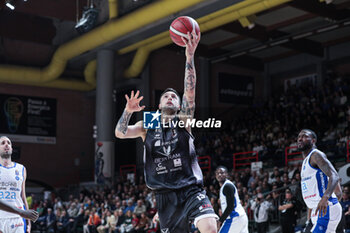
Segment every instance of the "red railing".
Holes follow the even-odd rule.
[[[209,171],[207,172],[211,172],[211,157],[209,156],[200,156],[202,157],[198,157],[198,161],[199,165],[200,166],[202,171],[204,172]]]
[[[244,152],[234,153],[233,156],[233,167],[235,171],[240,170],[244,169],[243,168],[239,169],[238,167],[246,167],[247,165],[251,165],[252,162],[257,162],[258,160],[258,152],[256,151],[250,151],[248,152]],[[250,154],[254,156],[249,156],[245,157],[240,155],[248,155],[246,154]],[[242,161],[244,162],[239,162]]]
[[[350,161],[350,146],[349,143],[350,145],[350,140],[347,140],[347,163],[349,163]]]
[[[136,165],[134,164],[130,164],[126,165],[121,165],[119,171],[120,169],[120,176],[122,176],[122,177],[127,174],[130,173],[134,173],[134,174],[136,178]]]
[[[289,165],[288,164],[288,162],[293,161],[303,160],[302,156],[300,157],[295,157],[295,155],[301,155],[301,152],[295,151],[297,152],[290,152],[291,149],[296,149],[297,147],[298,146],[294,146],[290,147],[286,147],[285,150],[285,166]],[[289,158],[289,156],[293,156],[293,158]]]

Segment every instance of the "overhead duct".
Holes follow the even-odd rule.
[[[117,38],[167,16],[194,5],[205,0],[162,0],[146,6],[117,20],[112,20],[101,26],[67,43],[60,46],[56,51],[49,65],[43,69],[37,68],[31,68],[19,66],[3,65],[0,66],[0,81],[4,82],[20,84],[29,84],[41,86],[47,86],[45,83],[55,80],[62,74],[66,66],[68,60],[83,53],[98,47]],[[59,88],[64,88],[71,89],[71,86],[76,86],[78,82],[61,80],[60,83]],[[86,83],[85,82],[80,82],[83,86],[85,89]]]
[[[228,14],[236,10],[253,5],[262,1],[260,0],[245,0],[233,5],[207,15],[197,19],[198,23],[200,24],[210,20],[216,19],[218,17],[223,15]],[[132,51],[150,43],[154,42],[168,38],[169,40],[169,35],[168,30],[164,32],[156,35],[136,43],[126,47],[118,51],[118,54],[124,54]],[[142,70],[144,66],[145,62],[143,59],[148,57],[148,55],[151,51],[146,52],[144,48],[136,53],[132,65],[133,67],[130,66],[126,72],[126,77],[136,77],[137,75],[132,74],[131,70],[139,70],[137,73],[139,74]],[[95,70],[91,70],[92,74],[85,71],[84,73],[90,76],[95,76],[96,72]],[[204,31],[201,29],[202,33]]]
[[[227,13],[222,15],[215,18],[212,17],[212,14],[197,19],[202,33],[204,32],[228,23],[239,19],[243,17],[246,17],[282,4],[292,0],[264,0],[242,8],[229,11],[229,7],[224,9]],[[149,43],[144,45],[142,41],[138,43],[143,45],[137,51],[130,67],[124,72],[124,76],[130,78],[138,76],[141,73],[151,51],[155,50],[172,43],[167,31],[155,36],[157,40],[148,39]],[[130,49],[126,48],[122,51],[125,52],[130,51]],[[221,11],[215,12],[217,15]]]
[[[116,18],[118,15],[118,0],[109,0],[109,18],[110,20]]]

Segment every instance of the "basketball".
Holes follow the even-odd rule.
[[[173,42],[178,45],[184,47],[186,46],[184,42],[182,41],[181,37],[183,37],[187,40],[187,33],[189,32],[191,33],[193,29],[194,28],[196,35],[200,35],[200,29],[198,23],[193,18],[186,16],[182,16],[177,18],[171,23],[169,31],[170,32],[170,36]]]

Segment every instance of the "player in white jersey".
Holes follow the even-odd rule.
[[[22,217],[35,221],[38,216],[37,212],[28,210],[28,205],[26,199],[25,189],[26,171],[23,165],[11,161],[12,149],[12,145],[10,139],[2,135],[0,138],[0,210],[0,233],[19,233],[30,232],[31,226],[30,221],[26,222]]]
[[[328,233],[335,232],[338,224],[341,218],[342,210],[338,200],[341,195],[341,191],[339,188],[339,175],[324,153],[316,148],[317,135],[312,130],[306,129],[302,129],[298,136],[297,143],[298,150],[301,151],[304,158],[301,171],[301,186],[303,198],[309,210],[309,216],[311,219],[313,226],[310,232],[317,233]]]
[[[227,179],[228,175],[227,168],[223,166],[219,166],[216,170],[216,178],[221,186],[220,191],[220,202],[221,206],[222,214],[219,220],[219,225],[222,224],[221,229],[220,227],[219,233],[248,233],[248,219],[245,211],[241,203],[239,198],[237,189],[231,181]]]

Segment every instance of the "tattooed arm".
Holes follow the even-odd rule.
[[[181,110],[180,114],[183,115],[188,116],[193,119],[195,107],[195,92],[196,76],[194,64],[194,58],[192,57],[187,59],[186,60],[185,76],[184,83],[184,93],[182,101]]]
[[[194,63],[194,54],[200,39],[200,35],[196,35],[194,31],[190,34],[189,32],[186,37],[191,39],[186,40],[182,38],[186,45],[186,63],[185,68],[184,89],[184,93],[182,101],[181,109],[180,113],[184,118],[188,118],[192,119],[194,115],[195,105],[195,93],[196,77],[196,73]]]
[[[337,172],[324,153],[320,151],[317,151],[312,154],[310,161],[311,165],[317,167],[322,170],[323,173],[327,175],[328,179],[328,184],[327,188],[324,193],[322,198],[319,203],[317,207],[316,212],[317,214],[319,210],[322,217],[323,216],[327,213],[328,200],[331,196],[337,186],[340,179],[338,174]]]
[[[140,101],[143,99],[143,96],[139,97],[139,92],[138,90],[134,96],[134,91],[132,91],[131,94],[130,99],[126,94],[125,96],[127,103],[123,113],[118,122],[115,129],[115,134],[117,138],[133,138],[142,137],[143,141],[145,139],[146,131],[143,127],[143,122],[141,121],[138,122],[134,125],[129,125],[129,123],[131,116],[133,112],[137,112],[142,110],[146,107],[144,106],[139,106]]]

